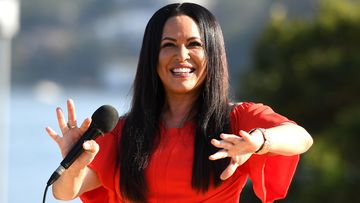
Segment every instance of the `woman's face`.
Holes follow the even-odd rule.
[[[167,95],[176,94],[182,94],[197,93],[206,76],[206,59],[204,47],[197,24],[189,17],[184,15],[178,15],[180,16],[175,16],[168,19],[164,26],[160,47],[159,57],[158,61],[157,72],[164,86]]]

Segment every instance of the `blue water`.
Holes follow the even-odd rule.
[[[14,89],[11,94],[10,131],[9,174],[9,194],[8,198],[10,203],[41,202],[44,189],[47,181],[52,172],[57,168],[62,159],[58,148],[56,144],[45,132],[45,127],[49,126],[59,132],[55,112],[55,107],[61,106],[66,113],[66,98],[72,98],[75,102],[76,108],[78,113],[77,118],[79,122],[88,117],[100,106],[104,104],[108,104],[113,105],[121,114],[128,110],[130,98],[128,91],[119,91],[89,90],[79,89],[75,90],[71,89],[67,89],[55,95],[50,92],[43,92],[44,95],[37,94],[34,90],[30,89]],[[54,199],[50,187],[47,197],[47,203],[52,203],[61,202]],[[79,202],[78,199],[69,202]]]

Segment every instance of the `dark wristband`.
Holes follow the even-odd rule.
[[[259,149],[255,151],[255,154],[258,154],[264,150],[265,150],[262,154],[267,153],[269,151],[270,147],[270,143],[268,137],[267,139],[266,130],[263,128],[255,128],[251,130],[250,129],[249,134],[250,134],[257,130],[259,130],[261,133],[263,137],[264,142],[262,144],[259,148]]]

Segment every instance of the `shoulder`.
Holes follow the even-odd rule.
[[[114,135],[119,135],[121,132],[125,122],[125,118],[124,117],[120,117],[116,125],[112,131],[110,133]]]
[[[238,129],[238,128],[243,129],[247,131],[253,128],[258,127],[269,128],[280,124],[284,122],[289,122],[289,119],[277,113],[270,107],[261,103],[247,102],[242,102],[234,104],[230,115],[231,121],[233,128]]]
[[[123,118],[119,118],[119,119],[115,127],[110,132],[106,133],[102,136],[101,136],[96,140],[97,142],[100,146],[101,147],[105,145],[109,145],[110,143],[114,143],[114,141],[118,140],[120,138],[123,127],[125,122]]]
[[[230,103],[231,109],[231,117],[237,116],[235,117],[241,116],[247,114],[251,112],[257,112],[261,109],[268,106],[266,106],[261,103],[247,102],[237,102],[235,103]]]
[[[106,170],[104,169],[103,169],[103,165],[107,166],[111,163],[115,163],[118,149],[118,145],[119,139],[121,136],[121,132],[124,124],[124,120],[120,118],[117,124],[114,129],[110,132],[106,133],[103,136],[99,136],[96,140],[96,141],[99,145],[100,149],[98,153],[95,158],[91,164],[91,168],[98,172],[100,170]]]
[[[247,102],[237,102],[239,103],[235,103],[229,104],[233,107],[231,113],[232,114],[241,114],[248,113],[257,114],[265,111],[269,111],[273,112],[273,110],[268,106],[261,103]]]

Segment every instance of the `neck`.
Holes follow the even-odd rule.
[[[195,112],[192,111],[193,109],[194,104],[197,98],[197,95],[190,95],[186,94],[188,95],[175,95],[167,96],[166,99],[165,105],[162,114],[162,118],[164,123],[167,128],[181,128],[184,124],[185,122],[189,120],[194,116]]]

